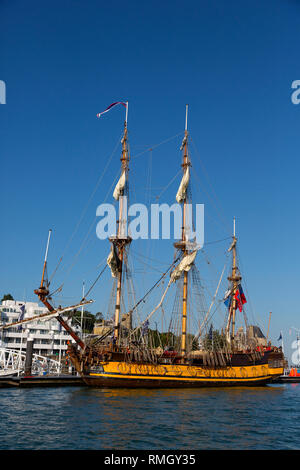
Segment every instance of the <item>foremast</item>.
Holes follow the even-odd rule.
[[[115,307],[114,338],[116,343],[119,337],[120,312],[122,284],[122,277],[125,248],[128,243],[132,240],[127,234],[127,200],[123,197],[127,186],[129,166],[128,167],[129,158],[127,130],[128,108],[128,103],[116,102],[109,106],[104,112],[97,114],[97,117],[99,117],[117,104],[123,104],[126,108],[126,113],[122,143],[121,167],[122,171],[121,177],[116,187],[113,195],[115,199],[119,200],[119,214],[117,224],[116,236],[110,238],[113,248],[110,261],[108,260],[108,264],[111,264],[112,273],[114,276],[113,271],[117,272],[117,289]],[[48,237],[45,257],[40,287],[34,291],[41,301],[47,308],[51,312],[57,312],[50,303],[49,290],[49,284],[45,278],[46,274],[47,260],[51,231],[50,229]],[[81,339],[63,319],[59,314],[56,318],[59,322],[67,331],[81,348],[87,350],[89,349]],[[87,301],[83,298],[79,306],[92,302]]]
[[[120,323],[122,291],[122,282],[124,261],[126,246],[131,242],[131,238],[128,236],[127,229],[127,211],[128,203],[127,199],[128,193],[128,183],[129,161],[130,159],[128,147],[128,131],[127,127],[128,105],[128,101],[126,104],[126,117],[124,125],[124,132],[122,140],[121,171],[121,176],[114,192],[114,198],[118,200],[119,205],[118,210],[118,219],[116,223],[116,236],[110,237],[110,241],[112,244],[112,251],[115,258],[115,276],[117,279],[117,285],[115,305],[114,320],[113,342],[116,348],[120,341]]]

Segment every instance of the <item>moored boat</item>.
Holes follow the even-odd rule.
[[[188,330],[188,322],[193,306],[190,299],[192,295],[192,282],[197,286],[197,278],[196,259],[199,249],[191,234],[188,206],[190,202],[190,176],[189,135],[187,127],[187,108],[186,115],[184,137],[181,146],[183,175],[176,196],[176,202],[180,205],[182,217],[181,239],[174,243],[175,251],[174,261],[149,291],[127,311],[122,311],[124,287],[124,276],[126,275],[128,255],[132,239],[124,229],[127,216],[124,198],[128,196],[129,162],[128,132],[127,127],[128,103],[122,103],[126,108],[126,116],[122,141],[121,174],[113,194],[114,199],[118,201],[118,218],[116,228],[116,235],[110,237],[111,250],[106,261],[116,285],[114,293],[114,312],[112,326],[91,341],[83,341],[62,318],[61,313],[89,303],[85,298],[75,306],[64,309],[54,309],[49,293],[49,283],[45,277],[48,250],[47,246],[40,287],[35,292],[50,313],[44,317],[55,317],[74,339],[74,344],[70,344],[68,352],[73,365],[86,384],[93,387],[166,388],[233,386],[255,386],[268,384],[283,373],[284,356],[281,350],[269,344],[260,345],[253,340],[249,341],[249,329],[245,319],[246,333],[242,341],[237,340],[236,326],[238,311],[244,314],[246,300],[241,284],[242,278],[237,262],[235,220],[232,239],[228,252],[232,257],[228,289],[224,299],[226,306],[226,316],[225,329],[217,334],[211,329],[205,336],[203,332],[208,325],[210,306],[197,332],[192,335]],[[165,337],[160,333],[150,330],[149,323],[152,317],[162,306],[168,292],[173,287],[177,288],[176,306],[179,310],[178,335],[170,330]],[[139,306],[152,289],[166,280],[169,274],[169,280],[157,306],[149,312],[143,320],[138,320],[134,325],[133,316]]]
[[[113,265],[113,274],[117,279],[117,287],[114,326],[112,330],[101,338],[98,344],[82,349],[70,344],[69,354],[73,363],[85,382],[90,386],[103,387],[134,387],[159,388],[172,387],[176,388],[218,386],[254,386],[268,384],[283,371],[283,354],[279,349],[270,346],[262,347],[244,345],[244,350],[238,350],[235,338],[236,309],[241,311],[246,300],[241,287],[241,278],[236,261],[236,245],[235,226],[231,245],[228,251],[232,253],[232,270],[229,278],[230,286],[226,300],[229,305],[227,323],[222,346],[211,350],[187,350],[187,325],[189,282],[189,271],[193,267],[198,250],[190,243],[188,235],[187,205],[191,163],[189,158],[188,147],[187,112],[186,113],[186,125],[181,149],[183,153],[183,174],[180,186],[176,196],[177,203],[181,204],[183,209],[182,232],[182,239],[174,245],[177,250],[175,257],[179,262],[173,267],[167,289],[171,284],[181,280],[181,330],[178,351],[158,351],[150,345],[150,341],[145,341],[145,329],[148,329],[149,320],[156,307],[137,328],[130,331],[125,338],[121,338],[120,309],[122,290],[122,276],[124,261],[131,239],[122,234],[123,209],[121,199],[119,203],[119,218],[116,237],[110,239],[112,248],[108,262]],[[123,140],[121,176],[115,190],[120,196],[125,194],[128,175],[129,154],[127,144],[127,121],[126,119]],[[112,340],[108,347],[105,343],[108,334],[112,334]],[[134,308],[128,313],[131,317]],[[140,336],[133,336],[137,331]]]

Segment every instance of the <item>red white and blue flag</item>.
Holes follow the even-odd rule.
[[[225,294],[224,299],[224,303],[228,309],[230,309],[232,298],[232,291],[229,289],[228,289]]]
[[[103,112],[97,114],[97,117],[100,118],[102,114],[104,114],[108,112],[111,108],[119,104],[121,104],[126,107],[127,105],[127,103],[119,101],[120,102],[117,102],[113,103],[106,108]]]
[[[247,301],[242,288],[240,284],[237,288],[237,289],[234,296],[236,300],[237,305],[240,311],[242,311],[243,307],[243,303],[244,305]],[[233,297],[232,290],[227,290],[224,297],[224,303],[229,310],[232,304],[232,299]]]
[[[241,285],[239,285],[239,291],[242,304],[246,303],[247,302]]]
[[[247,302],[244,294],[241,285],[239,285],[236,291],[235,295],[235,299],[236,299],[239,310],[241,312],[243,308],[243,304]]]

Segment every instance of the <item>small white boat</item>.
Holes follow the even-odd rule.
[[[18,373],[19,372],[13,369],[3,369],[5,370],[0,370],[0,378],[3,377],[10,377],[17,376]]]

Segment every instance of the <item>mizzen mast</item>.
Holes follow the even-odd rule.
[[[236,246],[237,240],[235,226],[235,217],[233,223],[233,240],[231,245],[228,251],[232,251],[232,267],[231,276],[228,277],[228,279],[232,284],[231,291],[232,299],[229,311],[228,320],[226,328],[226,337],[228,342],[234,347],[235,327],[236,316],[237,304],[237,300],[236,296],[239,284],[242,278],[238,272],[236,250]],[[230,325],[231,327],[231,334],[230,331]]]

